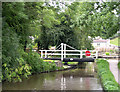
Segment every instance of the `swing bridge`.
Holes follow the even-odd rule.
[[[66,44],[62,43],[60,45],[55,48],[57,49],[51,50],[40,50],[39,49],[40,53],[42,59],[51,60],[60,60],[66,62],[94,62],[95,57],[97,60],[98,56],[98,51],[96,50],[88,50],[90,51],[90,55],[88,56],[86,56],[86,51],[89,51],[87,50],[78,50]],[[68,47],[68,51],[67,49]],[[72,55],[72,59],[71,57]],[[77,57],[74,57],[75,56]]]

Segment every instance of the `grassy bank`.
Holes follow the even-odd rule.
[[[55,60],[45,60],[45,59],[42,61],[49,62],[55,62]],[[68,64],[78,64],[78,62],[68,62]],[[64,64],[66,62],[61,62]]]
[[[120,87],[120,86],[116,81],[114,77],[109,68],[109,64],[106,60],[102,59],[98,59],[97,61],[96,59],[97,69],[98,75],[100,76],[101,80],[101,82],[105,91],[110,90],[115,90],[115,91],[119,89]]]
[[[74,64],[78,64],[78,62],[69,62],[67,63],[73,65]],[[66,62],[61,62],[64,64]]]
[[[118,64],[118,68],[120,69],[120,61]]]
[[[115,45],[118,46],[119,45],[118,42],[118,38],[119,40],[118,36],[117,38],[110,40],[110,43]]]

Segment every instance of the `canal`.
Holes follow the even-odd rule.
[[[36,74],[31,76],[30,75],[28,79],[23,79],[23,81],[22,82],[14,83],[7,82],[3,82],[2,86],[2,90],[102,90],[101,84],[99,79],[94,69],[94,67],[93,63],[89,62],[91,63],[84,64],[79,66],[79,68],[71,69],[63,71],[60,71],[47,73]]]

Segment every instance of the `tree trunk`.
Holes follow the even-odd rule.
[[[38,52],[40,48],[40,41],[38,41]]]
[[[25,40],[24,51],[26,51],[27,44],[27,40],[26,42]]]

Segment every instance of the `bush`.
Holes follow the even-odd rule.
[[[110,55],[110,53],[108,52],[106,52],[106,55]]]
[[[47,72],[56,70],[57,68],[56,64],[54,62],[48,63],[50,62],[44,62],[43,65],[43,72]]]
[[[100,77],[101,77],[101,81],[105,90],[118,90],[119,86],[119,85],[116,81],[114,77],[109,68],[109,64],[106,60],[102,59],[98,59],[96,62],[97,66],[97,70]]]
[[[2,80],[11,81],[17,82],[18,81],[22,81],[21,77],[24,76],[26,77],[31,74],[30,72],[31,68],[30,67],[26,62],[21,56],[23,54],[19,53],[21,52],[21,47],[22,47],[20,43],[19,44],[20,40],[19,37],[13,29],[6,25],[6,26],[3,27],[4,32],[3,30],[2,35]]]
[[[110,50],[111,53],[114,53],[114,50]]]
[[[32,68],[32,73],[36,73],[47,72],[56,70],[58,68],[54,62],[48,63],[50,62],[44,62],[43,59],[40,59],[40,55],[36,52],[34,52],[30,51],[27,56],[27,54],[26,54],[23,56],[26,60],[29,65],[30,63],[30,65]]]
[[[18,66],[15,67],[11,67],[9,63],[7,63],[3,62],[2,67],[2,73],[3,77],[2,75],[2,80],[5,80],[11,82],[12,81],[17,82],[17,81],[21,82],[22,81],[21,77],[23,76],[27,78],[29,74],[30,75],[31,74],[30,69],[31,71],[31,67],[27,64],[24,62],[23,58],[16,58],[16,62],[18,62]],[[8,61],[11,61],[12,59],[10,57],[6,57],[7,62]],[[4,55],[3,57],[5,57]]]
[[[37,73],[46,72],[53,71],[57,69],[59,69],[53,61],[52,63],[44,62],[41,58],[40,60],[40,55],[36,52],[29,51],[31,52],[27,53],[22,50],[19,50],[20,52],[20,58],[16,58],[14,59],[9,56],[7,58],[4,54],[3,56],[3,60],[2,69],[3,72],[1,73],[3,73],[2,80],[7,80],[5,81],[13,82],[11,81],[15,82],[19,81],[20,82],[22,81],[22,77],[26,77],[27,79],[28,75],[31,75],[31,73]],[[13,63],[14,66],[10,65]]]
[[[27,62],[32,68],[31,72],[34,73],[39,73],[43,71],[43,60],[41,59],[40,58],[39,54],[36,52],[32,52],[31,50],[28,54],[27,53],[25,57],[24,55],[24,57]]]
[[[118,54],[119,54],[119,49],[115,49],[115,53]]]

